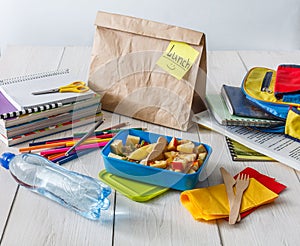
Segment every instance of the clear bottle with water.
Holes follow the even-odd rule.
[[[105,210],[109,208],[110,204],[108,197],[111,192],[111,188],[97,180],[91,177],[80,174],[66,169],[36,154],[26,153],[16,155],[12,153],[6,152],[0,158],[1,165],[7,169],[9,169],[12,176],[20,185],[61,204],[66,207],[91,220],[100,220],[101,210]]]

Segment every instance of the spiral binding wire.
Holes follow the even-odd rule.
[[[31,108],[27,108],[19,111],[8,112],[6,113],[0,114],[0,119],[8,119],[18,117],[22,115],[30,114],[33,113],[40,112],[48,110],[57,108],[63,106],[63,104],[59,102],[57,103],[53,103],[42,105],[36,106]]]
[[[59,75],[66,74],[67,74],[69,73],[69,69],[60,69],[62,70],[58,70],[52,71],[39,73],[26,75],[22,76],[19,76],[6,79],[0,80],[0,85],[6,85],[23,82],[29,80],[39,79],[42,78]]]

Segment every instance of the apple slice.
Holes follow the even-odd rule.
[[[199,161],[201,159],[203,162],[206,157],[207,153],[205,152],[198,154],[198,159]]]
[[[203,144],[201,144],[195,147],[195,152],[198,154],[202,153],[206,153],[207,152],[206,149]]]
[[[196,160],[197,156],[195,153],[182,153],[184,154],[179,154],[178,156],[179,158],[187,160],[188,162],[192,162]]]
[[[161,161],[156,161],[152,164],[150,164],[151,167],[162,168],[163,169],[167,167],[167,161],[165,160],[159,160]]]
[[[179,171],[184,172],[186,170],[188,163],[189,162],[185,159],[180,158],[176,157],[170,164],[170,166],[171,166],[173,170],[181,170]]]
[[[169,159],[170,158],[174,159],[177,155],[178,157],[178,152],[176,151],[170,151],[168,152],[164,152],[164,154],[165,158]]]
[[[125,160],[126,158],[122,156],[115,154],[111,152],[108,154],[108,157],[117,158],[115,159]]]
[[[167,146],[167,150],[170,151],[175,151],[177,148],[178,144],[178,140],[174,137],[173,137]]]
[[[177,151],[181,152],[182,153],[193,153],[194,151],[195,146],[193,142],[188,142],[177,146]]]
[[[137,149],[128,155],[128,158],[133,160],[140,161],[146,158],[153,149],[156,144],[156,143],[152,144],[149,144]]]

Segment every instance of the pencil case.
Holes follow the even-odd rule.
[[[274,93],[276,98],[278,99],[282,98],[282,101],[287,102],[289,102],[300,103],[300,66],[298,65],[279,65],[277,70],[276,73],[276,77],[274,87]]]
[[[300,106],[300,66],[296,65],[279,65],[277,71],[275,70],[263,67],[254,67],[247,73],[242,83],[241,88],[247,99],[251,101],[255,105],[266,112],[284,121],[285,125],[282,127],[278,127],[266,129],[258,129],[264,131],[278,133],[285,133],[286,135],[295,139],[300,139],[300,129],[299,124],[295,122],[300,120],[299,112]]]

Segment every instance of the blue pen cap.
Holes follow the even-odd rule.
[[[7,169],[9,169],[9,164],[11,160],[15,157],[15,154],[9,152],[5,152],[5,154],[4,152],[0,158],[0,162],[3,167]]]

